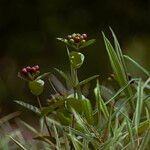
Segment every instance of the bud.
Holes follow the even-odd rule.
[[[80,37],[82,35],[78,33],[75,35]]]
[[[87,37],[87,34],[82,34],[83,37],[86,41]]]
[[[71,39],[73,37],[70,35],[68,35],[68,39]]]
[[[74,43],[74,39],[70,39],[70,42],[73,43]]]
[[[81,35],[80,38],[82,40],[85,38]]]
[[[69,41],[67,39],[63,39],[65,40],[63,41],[67,43]]]
[[[82,39],[82,43],[85,43],[87,41],[83,40]]]
[[[76,34],[74,32],[72,35],[72,38],[76,37]]]

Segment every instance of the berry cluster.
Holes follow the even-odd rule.
[[[40,69],[38,65],[32,67],[28,66],[22,69],[20,73],[22,74],[20,75],[26,76],[30,74],[30,75],[34,75],[40,73]]]
[[[78,34],[74,33],[72,35],[68,35],[68,40],[69,42],[77,44],[86,42],[87,38],[87,34],[86,33],[82,34],[76,33]]]

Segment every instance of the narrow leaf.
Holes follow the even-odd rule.
[[[75,86],[81,86],[91,81],[92,80],[93,80],[99,77],[99,75],[95,75],[93,76],[88,78],[82,81],[78,84]]]
[[[49,72],[47,73],[45,73],[39,76],[34,80],[37,80],[42,79],[46,77],[51,73]]]
[[[123,65],[121,64],[119,59],[114,49],[109,40],[105,37],[104,33],[102,33],[103,35],[104,40],[107,52],[108,53],[112,68],[116,76],[116,78],[118,82],[121,87],[126,85],[127,83],[127,79],[125,71]],[[127,98],[128,98],[132,95],[132,91],[130,87],[130,86],[126,88],[124,92],[125,92]],[[133,103],[134,102],[130,101],[130,105],[133,109],[134,108]]]
[[[30,110],[38,114],[40,114],[40,112],[39,108],[36,107],[30,104],[26,103],[22,101],[16,101],[18,100],[14,101],[15,102],[20,105],[28,109],[29,110]]]
[[[9,136],[14,142],[15,144],[16,142],[16,146],[17,144],[19,148],[23,150],[27,150],[20,142],[16,140],[11,136]]]
[[[150,72],[143,67],[131,58],[129,56],[125,55],[124,54],[124,58],[125,58],[131,62],[135,65],[142,71],[149,77],[150,77]]]
[[[94,39],[90,39],[92,40],[89,40],[84,43],[78,48],[81,48],[79,49],[84,48],[92,44],[97,40]]]

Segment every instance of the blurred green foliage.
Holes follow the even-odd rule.
[[[108,31],[108,26],[111,26],[115,32],[125,52],[134,57],[138,62],[143,64],[148,68],[150,67],[149,62],[150,53],[149,51],[150,29],[150,4],[149,0],[119,0],[111,1],[107,0],[103,1],[98,0],[92,1],[82,1],[76,0],[74,1],[68,0],[0,0],[0,70],[0,113],[2,116],[9,107],[8,111],[13,111],[13,105],[12,100],[19,98],[28,100],[32,98],[29,93],[25,88],[25,85],[17,77],[18,70],[24,66],[37,64],[42,67],[42,71],[51,71],[51,67],[60,67],[65,70],[69,66],[66,66],[67,56],[66,51],[64,46],[56,40],[56,37],[62,37],[73,32],[88,33],[90,38],[96,38],[97,40],[95,44],[87,49],[85,54],[86,56],[86,62],[81,70],[86,73],[80,76],[81,78],[96,74],[100,74],[103,80],[107,78],[111,72],[109,63],[108,62],[108,57],[104,48],[104,45],[102,40],[101,31]],[[137,75],[132,69],[131,71]]]

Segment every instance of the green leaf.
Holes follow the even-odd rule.
[[[41,141],[44,141],[45,143],[45,139],[48,139],[50,141],[54,141],[54,138],[51,137],[46,135],[41,135],[43,136],[39,136],[33,137],[33,139]]]
[[[82,145],[80,141],[72,134],[70,132],[69,136],[71,140],[75,150],[82,150],[82,146],[80,145]]]
[[[140,145],[139,150],[144,150],[149,147],[150,139],[150,126],[149,128],[146,133],[146,134],[143,139]]]
[[[75,119],[77,124],[78,130],[88,133],[88,129],[86,125],[84,120],[82,119],[81,115],[72,108],[71,109],[71,110]]]
[[[90,102],[91,101],[87,99],[83,99],[82,102],[82,106],[83,110],[82,110],[88,123],[91,124],[95,123],[94,122],[93,113],[92,107]]]
[[[116,53],[124,69],[126,76],[127,78],[127,70],[126,65],[124,60],[122,51],[120,47],[120,45],[116,36],[113,30],[110,28],[112,35],[114,39],[114,42]]]
[[[62,111],[59,110],[55,113],[57,113],[57,116],[60,121],[62,125],[66,125],[67,126],[71,124],[71,118],[67,115],[61,110]]]
[[[46,77],[50,74],[50,72],[46,72],[48,73],[45,73],[39,76],[34,80],[37,80],[42,79]]]
[[[79,100],[74,98],[68,98],[66,103],[68,108],[70,109],[71,108],[75,109],[78,113],[82,113],[83,111],[82,105],[82,101]]]
[[[120,86],[122,87],[126,85],[128,80],[126,76],[126,74],[123,66],[114,49],[109,40],[105,37],[104,33],[102,33],[103,35],[104,40],[107,52],[109,56],[110,62],[113,70],[116,76],[116,78]],[[124,91],[127,98],[128,98],[132,95],[132,91],[130,86],[129,86],[124,90],[126,91]],[[130,101],[130,104],[131,108],[134,108],[134,105],[132,101]]]
[[[19,148],[23,150],[27,150],[22,144],[11,136],[8,136],[13,140],[14,144],[15,142],[17,146],[18,145]]]
[[[90,39],[92,40],[89,40],[82,44],[79,48],[79,49],[84,48],[92,44],[97,40],[93,39]]]
[[[75,134],[79,136],[81,136],[86,139],[91,140],[93,139],[93,136],[90,134],[86,134],[76,129],[69,126],[68,125],[72,124],[71,123],[71,119],[67,117],[66,117],[67,115],[63,115],[67,113],[62,110],[60,110],[56,112],[58,113],[56,114],[61,114],[59,117],[60,121],[61,119],[61,124],[55,120],[51,118],[47,117],[46,118],[47,120],[51,125],[54,124],[61,129],[63,129],[68,132],[70,131]],[[80,126],[79,125],[77,123],[77,128],[82,129],[78,127]],[[67,121],[67,124],[65,121],[67,120],[63,120],[67,118],[68,123]],[[63,125],[64,121],[65,123],[67,126],[66,126]],[[65,118],[63,117],[65,116]],[[85,131],[84,129],[83,131]]]
[[[40,79],[38,80],[30,81],[28,85],[29,85],[29,88],[32,94],[37,96],[41,94],[42,94],[42,93],[44,89],[44,81]]]
[[[94,120],[93,119],[93,112],[91,104],[89,100],[87,99],[83,99],[81,100],[73,98],[71,98],[67,101],[67,105],[68,105],[76,111],[81,114],[82,113],[84,113],[86,119],[88,123],[93,124]]]
[[[41,115],[42,116],[48,115],[48,114],[53,112],[55,109],[49,106],[50,107],[46,107],[42,108]]]
[[[81,86],[91,81],[92,80],[93,80],[99,77],[99,75],[95,75],[93,76],[88,78],[82,81],[78,84],[75,86]]]
[[[144,121],[139,124],[138,129],[138,134],[144,134],[142,133],[146,131],[144,130],[148,130],[147,129],[150,125],[150,119],[148,119]]]
[[[54,123],[53,125],[54,137],[55,137],[57,150],[61,150],[61,145],[59,137],[59,134],[55,125]]]
[[[36,107],[30,104],[26,103],[22,101],[16,101],[18,100],[14,101],[15,102],[20,105],[28,109],[29,110],[30,110],[38,114],[40,114],[40,112],[39,108]]]
[[[109,113],[106,105],[101,96],[100,85],[99,86],[99,81],[97,80],[96,88],[94,90],[95,95],[98,106],[98,113],[99,117],[98,115],[99,119],[100,119],[100,115],[99,115],[101,111],[102,111],[106,119],[108,120],[109,116]]]
[[[124,58],[125,58],[131,62],[136,66],[142,71],[149,77],[150,77],[150,72],[143,67],[131,58],[129,56],[125,55],[124,54]]]
[[[25,122],[23,121],[21,121],[21,124],[25,126],[27,128],[32,132],[38,136],[36,137],[40,137],[44,140],[43,141],[47,143],[55,149],[55,145],[49,140],[50,139],[44,136],[36,130],[36,129]]]
[[[16,117],[20,115],[22,113],[19,111],[15,112],[14,112],[7,115],[1,118],[0,119],[0,126],[4,123],[10,120],[11,119]]]
[[[70,53],[70,60],[71,64],[74,69],[77,69],[81,67],[84,61],[84,55],[82,53],[73,51],[71,52]]]
[[[82,53],[76,52],[70,52],[70,57],[71,65],[72,65],[74,69],[80,68],[83,63],[84,59],[84,55]]]
[[[44,116],[54,111],[55,109],[63,106],[67,100],[65,98],[64,100],[60,100],[56,102],[50,106],[42,108],[41,115]]]
[[[133,134],[132,125],[128,119],[126,118],[127,129],[129,136],[129,138],[133,146],[134,146],[134,138]]]
[[[135,119],[134,117],[135,120],[134,121],[136,130],[138,133],[138,128],[141,116],[143,105],[143,91],[142,82],[143,81],[139,80],[137,90],[137,101],[136,106],[135,117],[134,115]]]
[[[63,133],[64,145],[65,149],[64,147],[65,150],[70,150],[71,148],[70,147],[69,138],[68,140],[67,135],[64,131]]]
[[[73,85],[73,84],[69,76],[63,72],[64,71],[57,69],[59,68],[53,68],[67,81],[72,87]]]
[[[133,79],[129,81],[126,85],[122,87],[113,95],[111,97],[106,103],[107,104],[111,102],[111,101],[116,99],[123,91],[125,91],[126,88],[134,81],[138,81],[138,79]],[[128,99],[132,97],[131,95]]]

